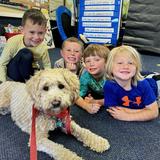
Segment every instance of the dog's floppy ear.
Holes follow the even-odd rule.
[[[39,89],[40,77],[43,71],[39,71],[35,73],[35,75],[30,78],[26,83],[27,90],[29,94],[34,101],[36,101],[36,100],[38,96],[38,93],[40,93],[36,91]]]
[[[67,69],[62,69],[62,72],[61,72],[64,77],[64,78],[66,82],[67,84],[68,82],[68,86],[69,85],[71,90],[73,94],[73,102],[78,98],[79,94],[79,86],[80,88],[79,80],[76,74],[73,73]]]

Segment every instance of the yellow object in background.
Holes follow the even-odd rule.
[[[50,48],[55,48],[54,41],[53,43],[53,38],[51,30],[50,19],[49,14],[47,9],[41,9],[41,11],[46,17],[48,21],[47,24],[47,31],[45,37],[45,39],[44,40],[50,50]]]

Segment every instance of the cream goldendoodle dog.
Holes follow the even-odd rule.
[[[26,84],[17,82],[13,82],[9,81],[7,82],[3,82],[0,86],[0,110],[2,114],[5,114],[7,110],[11,112],[11,117],[15,122],[24,132],[31,133],[32,115],[33,107],[38,113],[36,120],[36,136],[37,150],[42,151],[48,153],[52,157],[53,157],[57,160],[78,160],[83,159],[75,153],[63,147],[63,145],[55,143],[48,139],[48,131],[53,130],[57,127],[62,127],[62,131],[69,132],[76,137],[79,141],[83,142],[84,146],[87,146],[91,149],[97,152],[103,152],[109,148],[109,144],[107,140],[93,133],[87,129],[82,128],[67,116],[69,106],[71,106],[74,102],[78,96],[79,92],[79,81],[76,75],[65,69],[49,69],[37,72]]]

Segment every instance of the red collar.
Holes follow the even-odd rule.
[[[69,108],[68,107],[64,109],[58,114],[53,114],[47,113],[48,116],[52,117],[53,116],[57,118],[63,119],[64,118],[69,114],[71,114],[69,112]]]
[[[70,131],[71,127],[70,126],[71,120],[69,107],[68,107],[64,109],[58,114],[54,114],[46,113],[48,116],[52,118],[53,117],[63,122],[64,126],[62,128],[63,131],[68,134],[71,134],[71,129]],[[36,117],[35,118],[37,117],[40,112],[39,110],[34,107],[34,106],[33,104],[32,111],[32,115],[34,113]]]
[[[70,127],[71,120],[69,107],[68,107],[64,109],[58,114],[50,114],[48,113],[47,115],[55,120],[56,120],[56,126],[61,128],[66,134],[71,134],[71,125]]]

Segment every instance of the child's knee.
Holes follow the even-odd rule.
[[[33,55],[31,51],[29,49],[25,48],[23,50],[22,48],[19,52],[21,55],[21,57],[23,60],[30,61],[28,60],[32,61],[33,59]]]

